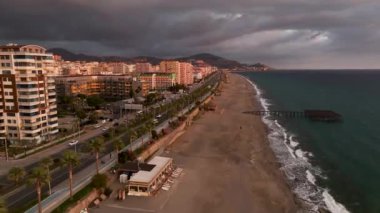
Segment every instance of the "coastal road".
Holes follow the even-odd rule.
[[[21,206],[27,202],[36,198],[36,195],[34,187],[26,187],[10,196],[6,199],[9,209],[16,208],[17,206]],[[52,188],[60,184],[68,178],[67,169],[63,168],[57,168],[52,174]],[[93,164],[95,160],[94,157],[89,157],[89,154],[83,155],[79,166],[74,169],[74,175],[81,171]],[[162,116],[159,120],[160,125],[156,126],[154,129],[158,131],[168,126],[169,116],[167,112],[162,114]],[[133,150],[145,143],[149,140],[149,135],[151,134],[147,134],[141,138],[144,140],[139,139],[130,145]],[[110,154],[113,150],[112,143],[108,142],[104,151],[101,155],[102,159],[105,156]],[[87,140],[91,138],[100,135],[105,132],[101,131],[102,128],[98,128],[98,131],[93,131],[93,135],[86,135]],[[58,153],[51,156],[53,159],[61,157],[61,153]],[[194,105],[192,104],[186,107],[180,114],[183,114],[183,112],[188,110]],[[85,144],[80,142],[77,147],[77,150],[81,150],[79,149]],[[84,135],[80,137],[80,141],[87,141],[81,137],[86,137]],[[43,191],[46,193],[48,189],[44,186]],[[70,148],[73,149],[73,147],[68,147],[65,142],[66,149]],[[28,166],[30,170],[33,166],[33,164]],[[125,148],[126,150],[129,146]]]

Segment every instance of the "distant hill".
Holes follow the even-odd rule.
[[[155,57],[145,56],[141,56],[130,58],[115,56],[106,56],[102,57],[82,54],[78,54],[74,53],[62,48],[53,48],[46,51],[54,54],[59,55],[65,60],[70,61],[93,61],[116,62],[130,62],[134,63],[143,62],[148,62],[154,65],[159,64],[163,59]],[[220,68],[232,69],[237,70],[246,71],[267,70],[271,68],[263,64],[259,63],[251,65],[242,64],[237,61],[227,59],[212,54],[206,53],[199,54],[193,55],[192,56],[176,58],[176,60],[185,61],[202,60],[211,65]]]
[[[203,53],[194,55],[188,57],[178,58],[178,60],[202,60],[211,65],[214,66],[221,68],[236,68],[244,66],[240,63],[236,61],[223,58],[212,54],[206,53]]]

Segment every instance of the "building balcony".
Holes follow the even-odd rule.
[[[55,134],[59,133],[59,129],[55,129],[55,130],[50,131],[50,134]]]

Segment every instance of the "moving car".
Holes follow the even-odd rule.
[[[73,140],[69,142],[69,145],[72,146],[76,145],[76,144],[80,142],[77,140]]]

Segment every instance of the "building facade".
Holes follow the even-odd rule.
[[[56,78],[57,95],[61,97],[66,96],[71,96],[80,94],[89,95],[99,95],[106,99],[111,100],[119,100],[126,99],[130,97],[130,92],[132,85],[132,77],[124,75],[94,75],[92,76],[61,76]]]
[[[165,60],[160,62],[160,70],[161,72],[174,73],[176,77],[175,82],[176,84],[180,84],[181,82],[180,64],[180,62],[179,61],[171,60]]]
[[[148,85],[148,88],[150,91],[155,90],[161,90],[159,91],[165,90],[172,86],[176,84],[176,75],[175,73],[163,72],[145,72],[139,74],[138,79]]]
[[[136,67],[135,71],[138,72],[150,72],[154,71],[152,65],[149,63],[145,62],[143,63],[136,63],[135,67],[136,65]]]
[[[186,85],[187,86],[192,85],[194,81],[193,72],[193,65],[191,63],[185,62],[181,62],[180,65],[180,84]]]
[[[54,71],[54,60],[52,54],[46,53],[46,49],[37,45],[23,45],[9,44],[0,47],[0,140],[7,140],[11,142],[26,145],[37,144],[45,140],[51,139],[58,131],[58,125],[55,82],[53,76],[55,75]]]

